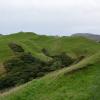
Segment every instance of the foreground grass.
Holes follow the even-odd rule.
[[[42,78],[34,80],[33,81],[26,84],[13,90],[3,94],[2,96],[1,94],[0,100],[100,100],[100,65],[100,53],[99,53],[85,59],[79,63],[68,68],[65,68],[61,70],[54,72],[51,73]]]

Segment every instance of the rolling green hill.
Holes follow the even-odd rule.
[[[98,53],[94,55],[83,60],[79,63],[75,65],[70,66],[69,68],[65,68],[61,70],[53,72],[49,74],[42,78],[34,80],[26,84],[15,89],[13,89],[9,92],[5,93],[1,96],[0,100],[100,100],[100,53]]]
[[[8,44],[12,42],[16,43],[20,45],[24,48],[26,52],[31,52],[33,56],[34,56],[44,61],[47,61],[51,59],[51,58],[45,55],[42,51],[44,47],[48,52],[51,55],[59,54],[60,53],[65,52],[70,56],[74,58],[76,58],[84,54],[85,58],[85,59],[76,64],[74,64],[66,68],[64,68],[60,70],[52,72],[45,76],[39,79],[34,79],[33,81],[26,83],[26,84],[13,89],[0,95],[0,100],[100,100],[100,53],[99,54],[100,47],[100,43],[87,39],[83,37],[73,37],[62,36],[64,37],[52,36],[38,35],[34,33],[28,32],[19,32],[19,33],[8,35],[4,35],[0,36],[0,47],[1,45],[0,52],[0,67],[1,71],[0,72],[1,74],[5,72],[5,71],[2,65],[3,62],[13,56],[13,53],[8,46]]]
[[[64,51],[68,53],[73,56],[75,56],[81,54],[89,55],[94,53],[99,50],[100,46],[99,46],[100,44],[90,40],[86,39],[82,37],[69,37],[65,36],[67,37],[50,36],[40,35],[36,35],[35,33],[27,32],[19,32],[19,33],[8,35],[4,35],[0,37],[0,62],[1,62],[7,59],[11,56],[13,55],[13,54],[9,47],[8,48],[8,43],[13,42],[15,42],[21,45],[27,52],[31,52],[34,56],[38,57],[43,60],[47,60],[47,58],[41,51],[41,49],[46,48],[49,52],[50,53],[53,55],[54,53],[58,53]]]
[[[89,33],[77,33],[72,35],[73,36],[83,36],[84,37],[95,41],[98,42],[100,41],[100,35],[93,34]]]
[[[9,35],[1,35],[0,38],[0,63],[1,63],[6,60],[10,58],[9,57],[13,56],[13,54],[9,47],[8,46],[9,43],[11,42],[15,42],[20,45],[28,52],[30,52],[35,56],[41,59],[42,60],[46,61],[50,59],[50,58],[44,55],[41,51],[41,49],[46,48],[51,55],[53,55],[61,52],[65,52],[69,54],[70,56],[75,57],[81,55],[85,55],[87,56],[93,54],[99,50],[100,48],[100,44],[82,37],[71,37],[63,36],[65,37],[52,36],[38,35],[34,33],[28,32],[21,32],[17,33]],[[4,71],[3,67],[1,72],[0,70],[0,74],[3,70]]]

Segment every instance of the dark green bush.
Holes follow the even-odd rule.
[[[5,62],[4,61],[4,66],[7,71],[7,72],[12,71],[12,70],[17,68],[25,64],[24,63],[24,62],[18,58],[13,57],[15,58],[10,59]]]
[[[36,78],[43,76],[47,73],[61,68],[63,67],[67,67],[69,65],[73,62],[73,59],[67,55],[65,54],[67,53],[63,53],[56,55],[52,56],[52,60],[48,62],[44,62],[39,59],[38,60],[35,56],[34,58],[31,53],[28,53],[24,52],[23,48],[22,47],[18,45],[14,45],[14,50],[12,45],[11,49],[12,48],[15,54],[15,52],[19,52],[21,53],[16,53],[13,58],[10,59],[4,62],[4,65],[7,72],[6,75],[0,78],[0,90],[16,86],[17,85],[19,85],[29,81]]]
[[[58,66],[63,67],[67,66],[73,63],[73,59],[67,55],[66,54],[64,51],[63,53],[62,53],[58,55],[53,56],[54,63],[53,64],[54,66]]]
[[[12,42],[13,43],[9,43],[8,45],[13,52],[15,53],[20,52],[24,52],[24,50],[21,46],[17,44]]]
[[[50,55],[47,49],[45,48],[44,48],[41,50],[43,54],[49,57],[50,57]]]

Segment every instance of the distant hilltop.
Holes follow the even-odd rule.
[[[73,36],[80,36],[85,37],[89,39],[91,39],[97,42],[100,42],[100,35],[89,33],[77,33],[72,35]]]

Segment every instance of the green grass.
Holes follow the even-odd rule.
[[[41,51],[41,49],[46,48],[51,55],[57,54],[58,53],[65,52],[69,55],[73,57],[75,57],[81,55],[87,55],[85,56],[91,55],[100,50],[100,44],[95,42],[91,40],[86,39],[82,37],[62,37],[52,36],[38,35],[34,33],[26,32],[22,32],[24,33],[19,32],[19,33],[8,35],[6,35],[0,36],[0,62],[1,64],[6,60],[10,58],[12,55],[13,57],[13,53],[8,46],[8,43],[13,42],[15,42],[22,46],[25,50],[27,52],[31,52],[33,55],[34,56],[40,59],[45,61],[50,60],[50,58],[44,55]],[[1,71],[4,71],[4,67],[3,70],[0,71],[0,74],[4,72]]]
[[[9,35],[1,36],[0,39],[0,62],[3,62],[4,61],[13,55],[12,51],[9,49],[8,44],[8,43],[13,42],[15,42],[19,44],[28,52],[30,52],[35,56],[43,60],[47,60],[50,58],[47,59],[47,58],[41,51],[42,48],[47,48],[50,54],[53,54],[65,51],[66,52],[72,56],[74,56],[82,54],[90,55],[96,52],[100,49],[100,44],[90,40],[80,37],[63,37],[51,36],[37,35],[33,33],[25,32],[27,33],[18,33]]]
[[[90,57],[88,57],[79,63],[75,65],[73,65],[67,68],[65,68],[61,70],[56,71],[49,74],[42,78],[38,79],[36,79],[24,85],[11,90],[11,91],[8,92],[1,95],[0,100],[100,100],[100,65],[100,53],[98,53]]]
[[[15,34],[3,36],[0,36],[0,63],[1,63],[10,57],[14,55],[13,54],[11,50],[9,49],[8,44],[10,42],[15,42],[21,45],[25,50],[25,51],[30,52],[35,56],[45,61],[49,60],[50,58],[44,55],[41,51],[42,48],[46,48],[49,52],[52,55],[58,53],[63,52],[63,51],[69,54],[70,56],[75,57],[81,55],[86,55],[86,58],[77,64],[75,64],[67,68],[53,72],[52,72],[45,76],[39,79],[34,79],[33,81],[29,82],[24,85],[17,87],[9,91],[4,93],[5,94],[0,95],[0,100],[100,100],[100,53],[96,53],[100,50],[100,43],[97,43],[91,40],[86,39],[82,37],[63,37],[38,35],[31,33],[19,33]],[[3,73],[4,69],[1,65],[1,73]]]

